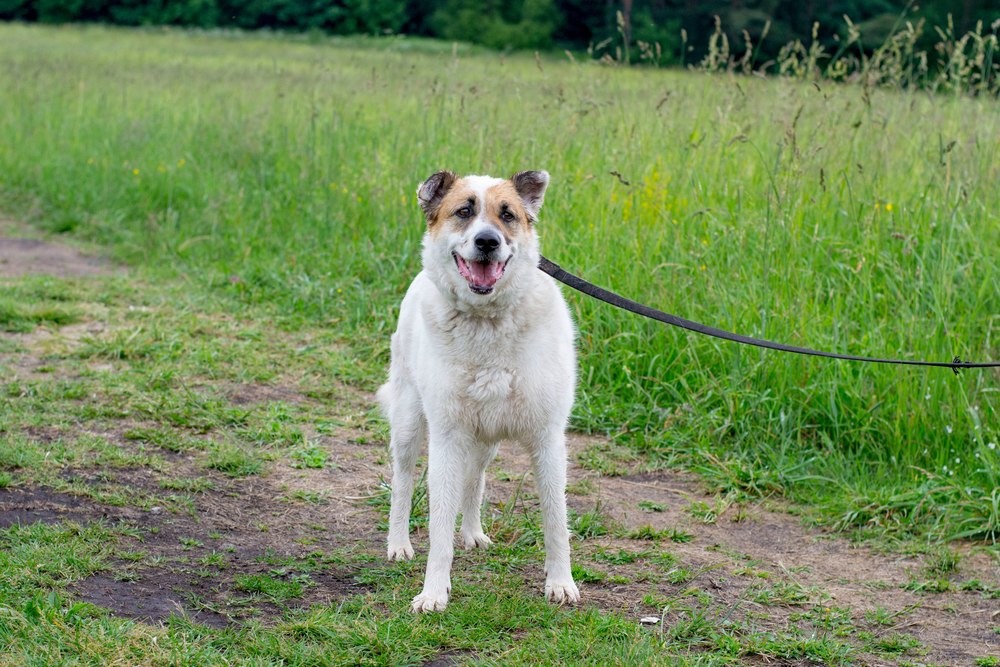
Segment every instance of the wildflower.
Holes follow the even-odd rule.
[[[952,426],[950,425],[946,425],[945,428],[946,433],[950,435],[953,431]]]
[[[997,448],[997,443],[995,442],[989,442],[988,445],[989,449],[994,450]]]
[[[702,271],[706,271],[707,268],[705,264],[701,264],[700,266],[700,270]]]
[[[931,394],[928,392],[925,396],[925,400],[930,400],[931,398]]]
[[[186,163],[186,161],[184,158],[180,158],[177,163],[177,167],[180,168],[184,167]]]
[[[892,212],[893,208],[893,205],[890,203],[886,203],[885,206],[885,210],[888,212]]]
[[[139,176],[138,175],[140,174],[140,170],[138,168],[134,168],[132,171],[133,175]]]

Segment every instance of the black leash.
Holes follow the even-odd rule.
[[[541,257],[539,264],[540,269],[555,279],[587,295],[622,309],[674,326],[698,333],[730,341],[779,351],[844,360],[875,363],[952,368],[956,375],[963,369],[974,368],[1000,367],[1000,362],[972,362],[962,361],[958,355],[950,362],[936,362],[913,360],[900,360],[858,356],[813,350],[750,337],[725,331],[681,318],[641,304],[599,287],[581,278],[566,271],[545,257]]]

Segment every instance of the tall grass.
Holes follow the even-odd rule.
[[[505,175],[523,168],[547,168],[554,177],[539,227],[548,256],[598,283],[685,317],[790,343],[858,354],[949,360],[1000,358],[999,189],[1000,109],[983,99],[839,84],[671,71],[640,71],[463,51],[412,40],[301,43],[253,36],[2,26],[0,38],[0,206],[46,226],[100,242],[150,276],[183,276],[197,288],[273,304],[279,316],[332,326],[357,349],[360,381],[372,385],[382,374],[397,302],[418,266],[422,227],[413,189],[437,169]],[[618,434],[655,460],[700,468],[725,491],[779,494],[826,508],[844,526],[922,527],[934,535],[995,539],[1000,533],[998,504],[1000,373],[890,368],[810,359],[748,349],[661,327],[569,294],[579,328],[580,380],[575,427]]]

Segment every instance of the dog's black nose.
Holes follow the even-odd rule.
[[[485,230],[476,235],[474,241],[476,246],[479,251],[485,254],[489,254],[498,248],[501,242],[501,237],[496,231],[490,230]]]

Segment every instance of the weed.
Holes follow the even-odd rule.
[[[571,482],[567,484],[566,492],[571,495],[584,496],[594,493],[597,489],[596,485],[592,480],[585,478],[574,482]]]
[[[941,547],[930,554],[927,558],[925,564],[925,568],[928,573],[933,576],[947,575],[956,572],[962,555],[955,551],[946,547]]]
[[[629,539],[646,540],[661,540],[666,539],[676,543],[683,543],[690,542],[694,536],[690,533],[674,527],[658,530],[647,524],[633,530],[628,533]]]
[[[261,455],[254,450],[233,445],[225,444],[220,444],[213,447],[209,454],[206,464],[208,468],[217,470],[231,477],[242,477],[260,474],[263,470],[263,463]]]
[[[918,605],[910,605],[898,611],[893,612],[883,607],[879,606],[864,612],[864,619],[869,623],[887,626],[895,624],[900,616],[904,616],[914,611]]]
[[[628,454],[608,443],[601,443],[588,446],[577,454],[576,458],[582,468],[596,472],[605,477],[613,477],[626,475],[628,471],[627,463],[632,457]]]
[[[610,520],[602,511],[599,504],[593,510],[580,514],[570,511],[569,520],[569,527],[571,532],[580,539],[586,539],[608,535],[611,531]]]
[[[295,450],[291,454],[292,466],[296,468],[306,468],[321,469],[327,465],[328,454],[327,451],[317,446],[310,446],[305,448]]]
[[[753,585],[748,589],[749,599],[760,604],[775,605],[797,606],[813,602],[818,597],[823,595],[818,589],[805,587],[794,582],[776,581],[769,586]]]
[[[300,489],[290,492],[287,497],[290,499],[313,505],[321,505],[328,504],[329,500],[326,493],[321,491],[312,491]]]
[[[712,524],[716,522],[718,515],[714,508],[710,507],[706,502],[698,501],[690,504],[686,509],[687,513],[703,523]]]
[[[872,635],[868,633],[859,633],[858,638],[865,642],[865,648],[872,652],[888,654],[897,654],[901,655],[919,652],[922,648],[922,644],[914,637],[906,633],[895,632],[887,635]]]
[[[694,572],[686,568],[674,568],[666,573],[666,580],[672,584],[681,584],[686,583],[694,579],[696,575]]]
[[[283,602],[303,596],[303,582],[296,579],[284,580],[268,575],[237,575],[234,581],[234,589],[246,592],[266,598],[274,602]]]
[[[921,593],[943,593],[953,589],[953,585],[950,580],[943,578],[934,578],[925,580],[912,579],[901,587],[904,589],[912,592]]]
[[[572,574],[575,581],[582,583],[595,583],[602,582],[608,577],[605,573],[587,568],[575,563],[572,566]]]

